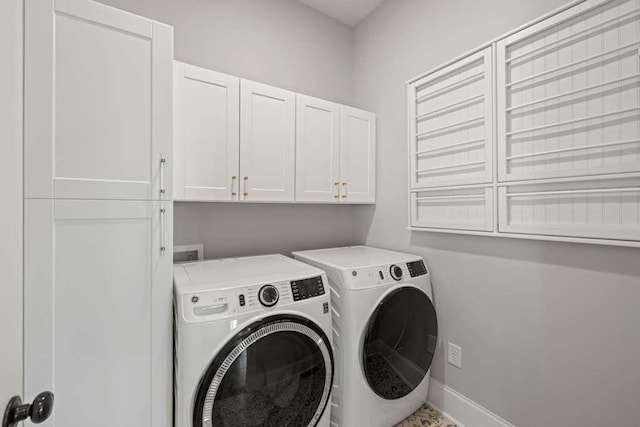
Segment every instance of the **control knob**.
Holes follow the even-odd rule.
[[[275,305],[278,301],[279,297],[279,293],[276,287],[272,285],[263,285],[260,289],[258,294],[259,300],[262,305],[266,307],[271,307]]]
[[[390,274],[393,279],[397,281],[401,280],[403,276],[403,272],[401,268],[397,265],[391,265],[390,270]]]

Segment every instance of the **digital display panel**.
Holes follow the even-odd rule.
[[[310,278],[291,282],[291,287],[294,300],[296,301],[322,295],[325,293],[323,281],[321,275],[316,277]]]
[[[407,266],[411,277],[413,277],[427,274],[428,273],[425,265],[423,261],[419,260],[414,262],[407,263]]]

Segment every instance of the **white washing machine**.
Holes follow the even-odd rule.
[[[330,282],[333,325],[333,341],[336,357],[336,375],[332,397],[331,424],[339,426],[390,427],[412,413],[426,401],[429,384],[429,372],[437,343],[437,320],[432,295],[430,276],[421,257],[363,246],[295,252],[295,258],[326,271]]]
[[[334,364],[331,341],[331,319],[327,279],[324,271],[280,255],[206,261],[174,265],[175,324],[175,427],[329,426],[329,401],[334,371]]]

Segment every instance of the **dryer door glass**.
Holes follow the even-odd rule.
[[[333,358],[329,340],[318,326],[299,316],[273,316],[247,327],[231,340],[215,358],[202,380],[197,394],[193,420],[195,427],[224,426],[315,426],[326,408],[333,381]]]
[[[397,399],[405,396],[415,389],[423,380],[431,365],[437,343],[437,320],[434,307],[429,297],[419,289],[411,287],[402,287],[393,291],[386,296],[373,313],[369,322],[363,349],[363,362],[366,379],[375,393],[386,399]]]

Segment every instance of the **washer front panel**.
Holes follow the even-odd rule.
[[[202,379],[196,397],[193,417],[194,427],[210,427],[221,425],[257,425],[264,426],[297,425],[315,426],[320,419],[327,405],[333,382],[333,356],[328,339],[321,329],[307,319],[292,315],[276,315],[255,323],[244,329],[218,354]]]

